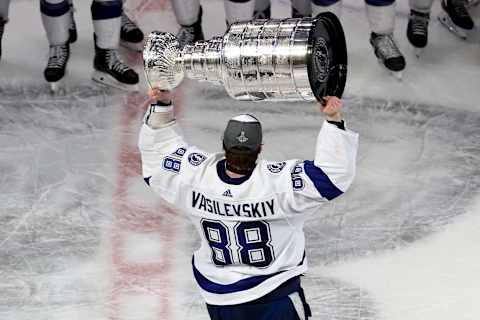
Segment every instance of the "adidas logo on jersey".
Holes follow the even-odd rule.
[[[228,197],[233,197],[232,193],[231,193],[230,189],[228,189],[221,195]]]

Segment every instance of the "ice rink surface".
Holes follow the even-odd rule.
[[[92,28],[88,1],[76,1],[79,42],[73,45],[68,78],[63,92],[55,96],[50,95],[41,75],[47,59],[48,46],[41,24],[38,1],[14,0],[4,40],[4,52],[0,66],[0,320],[113,319],[187,319],[204,320],[208,317],[190,270],[191,253],[197,246],[198,239],[185,215],[163,205],[143,184],[136,141],[146,101],[145,93],[125,93],[96,86],[89,80],[93,57]],[[361,134],[356,181],[348,192],[310,217],[305,227],[310,268],[303,281],[315,319],[370,320],[480,320],[480,258],[479,254],[480,232],[480,48],[478,27],[467,42],[457,39],[440,26],[435,18],[440,2],[435,2],[430,30],[430,43],[420,60],[416,58],[405,37],[408,1],[399,1],[395,35],[407,60],[403,81],[397,81],[377,64],[368,42],[368,27],[362,1],[346,1],[343,17],[349,51],[349,74],[345,100],[345,116],[349,127]],[[245,103],[231,100],[221,87],[187,80],[176,92],[177,115],[189,142],[210,151],[220,150],[220,137],[227,120],[236,113],[249,112],[257,114],[265,129],[264,158],[275,160],[291,158],[313,158],[315,140],[322,118],[313,103]],[[158,0],[129,0],[126,7],[147,33],[155,28],[175,32],[177,26],[169,2]],[[203,1],[206,37],[210,37],[224,30],[222,1]],[[277,17],[288,13],[288,1],[274,1],[273,15]],[[141,56],[123,50],[124,59],[141,71]],[[480,26],[480,10],[477,6],[471,11]]]

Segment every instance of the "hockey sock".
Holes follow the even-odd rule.
[[[298,14],[299,14],[302,16],[310,16],[312,12],[311,1],[309,0],[291,0],[291,4],[292,8],[296,10]]]
[[[409,0],[409,2],[410,8],[416,11],[424,13],[430,13],[433,2],[433,0]]]
[[[50,45],[59,45],[64,44],[68,41],[69,37],[69,33],[68,28],[70,24],[70,13],[69,15],[70,5],[68,0],[41,0],[40,5],[42,20],[47,36]]]
[[[122,0],[109,0],[107,1],[95,0],[92,4],[91,8],[94,30],[96,37],[96,44],[99,48],[106,49],[114,49],[118,48],[120,39],[121,20],[122,8]]]
[[[199,0],[171,0],[174,12],[178,23],[183,26],[190,26],[196,23],[198,19],[200,10],[200,4]]]
[[[229,25],[235,22],[251,20],[253,16],[255,7],[255,0],[225,0],[224,3],[226,20]]]
[[[337,17],[341,17],[342,9],[342,1],[336,0],[312,0],[312,16],[316,16],[318,14],[322,12],[326,12],[328,11],[334,13]]]
[[[366,10],[367,16],[372,32],[378,34],[389,34],[393,33],[395,22],[395,1],[371,1],[366,1]],[[380,2],[385,3],[390,3],[385,5],[379,5]]]

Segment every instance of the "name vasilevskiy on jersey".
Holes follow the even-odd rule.
[[[244,203],[236,204],[209,199],[201,193],[192,190],[192,207],[205,212],[222,216],[261,218],[275,215],[274,210],[274,199],[253,203]]]

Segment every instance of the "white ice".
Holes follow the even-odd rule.
[[[93,57],[92,28],[88,1],[76,1],[79,39],[73,46],[65,92],[51,97],[42,76],[48,50],[37,1],[15,0],[12,5],[3,45],[3,55],[0,64],[0,320],[54,319],[208,319],[204,305],[196,289],[190,269],[190,256],[199,241],[185,216],[164,206],[145,186],[139,173],[139,161],[135,143],[144,107],[145,94],[129,94],[98,87],[90,81]],[[403,81],[399,82],[379,66],[368,43],[368,27],[362,1],[348,0],[342,17],[349,47],[349,71],[345,102],[346,123],[361,135],[357,177],[351,190],[310,218],[305,228],[310,269],[303,281],[315,319],[410,320],[480,320],[480,258],[478,254],[480,239],[480,115],[478,108],[480,97],[480,27],[471,33],[469,41],[461,41],[442,28],[435,19],[440,3],[435,1],[430,30],[430,42],[422,57],[417,59],[405,36],[408,2],[399,0],[395,36],[408,61]],[[178,117],[189,141],[209,151],[219,150],[222,128],[232,115],[243,112],[254,112],[265,124],[265,157],[270,159],[311,158],[321,117],[312,103],[249,103],[232,101],[219,86],[186,81],[177,92]],[[157,29],[174,32],[177,27],[169,2],[164,0],[128,0],[127,7],[146,32]],[[206,38],[224,31],[223,9],[221,0],[203,1]],[[288,14],[288,0],[274,1],[273,13],[277,17]],[[141,56],[123,50],[124,58],[141,72]],[[480,6],[471,10],[479,26]]]

